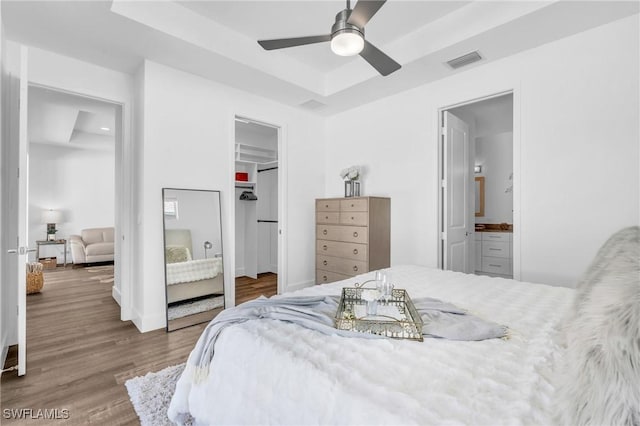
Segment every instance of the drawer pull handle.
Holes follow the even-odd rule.
[[[325,281],[325,283],[328,279],[328,278],[325,274],[323,277],[323,281]]]
[[[329,263],[325,260],[323,262],[324,267],[325,266]]]
[[[353,254],[356,255],[358,254],[358,249],[353,249]]]
[[[325,228],[323,231],[323,235],[327,235],[328,232]]]
[[[489,250],[494,251],[502,251],[502,249],[494,248],[489,248]]]
[[[352,221],[356,219],[352,216],[351,219]]]
[[[354,207],[356,206],[353,204],[351,204],[352,209]]]
[[[328,220],[330,218],[328,216],[324,216],[326,217],[324,218]]]
[[[488,265],[492,267],[496,267],[498,268],[502,266],[503,265],[490,264]]]
[[[324,206],[327,208],[330,206],[327,204]]]
[[[356,273],[358,271],[358,267],[357,266],[353,266],[353,269]]]
[[[353,237],[356,238],[358,237],[358,232],[353,232]]]
[[[327,251],[325,250],[327,250],[327,245],[323,245],[323,250]]]

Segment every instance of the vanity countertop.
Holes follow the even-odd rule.
[[[496,232],[509,233],[513,233],[513,224],[480,224],[476,224],[475,232]],[[481,225],[481,228],[478,228],[478,225]],[[505,230],[505,225],[507,226]]]

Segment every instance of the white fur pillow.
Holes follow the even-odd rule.
[[[565,425],[640,425],[640,227],[631,227],[618,232],[602,247],[593,263],[578,285],[573,315],[565,325],[565,357],[557,365],[557,404],[556,422]]]

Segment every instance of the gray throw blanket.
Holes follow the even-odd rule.
[[[345,337],[370,338],[385,338],[378,335],[339,330],[334,327],[334,317],[338,308],[339,296],[307,296],[305,297],[259,298],[223,311],[211,321],[203,332],[191,353],[187,362],[187,370],[193,374],[194,382],[198,383],[207,377],[214,354],[215,342],[224,328],[251,320],[266,319],[285,321],[329,335],[337,335]],[[467,313],[451,304],[430,298],[421,298],[413,301],[424,322],[423,336],[456,340],[480,340],[507,337],[507,327],[483,320]]]

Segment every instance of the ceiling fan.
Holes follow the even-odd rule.
[[[384,4],[387,0],[358,0],[353,10],[350,6],[350,0],[346,0],[347,7],[336,15],[330,34],[304,37],[266,40],[259,40],[258,43],[266,50],[272,50],[330,41],[332,51],[341,56],[352,56],[358,54],[363,58],[383,76],[388,75],[401,68],[399,64],[366,40],[364,36],[364,27]]]

